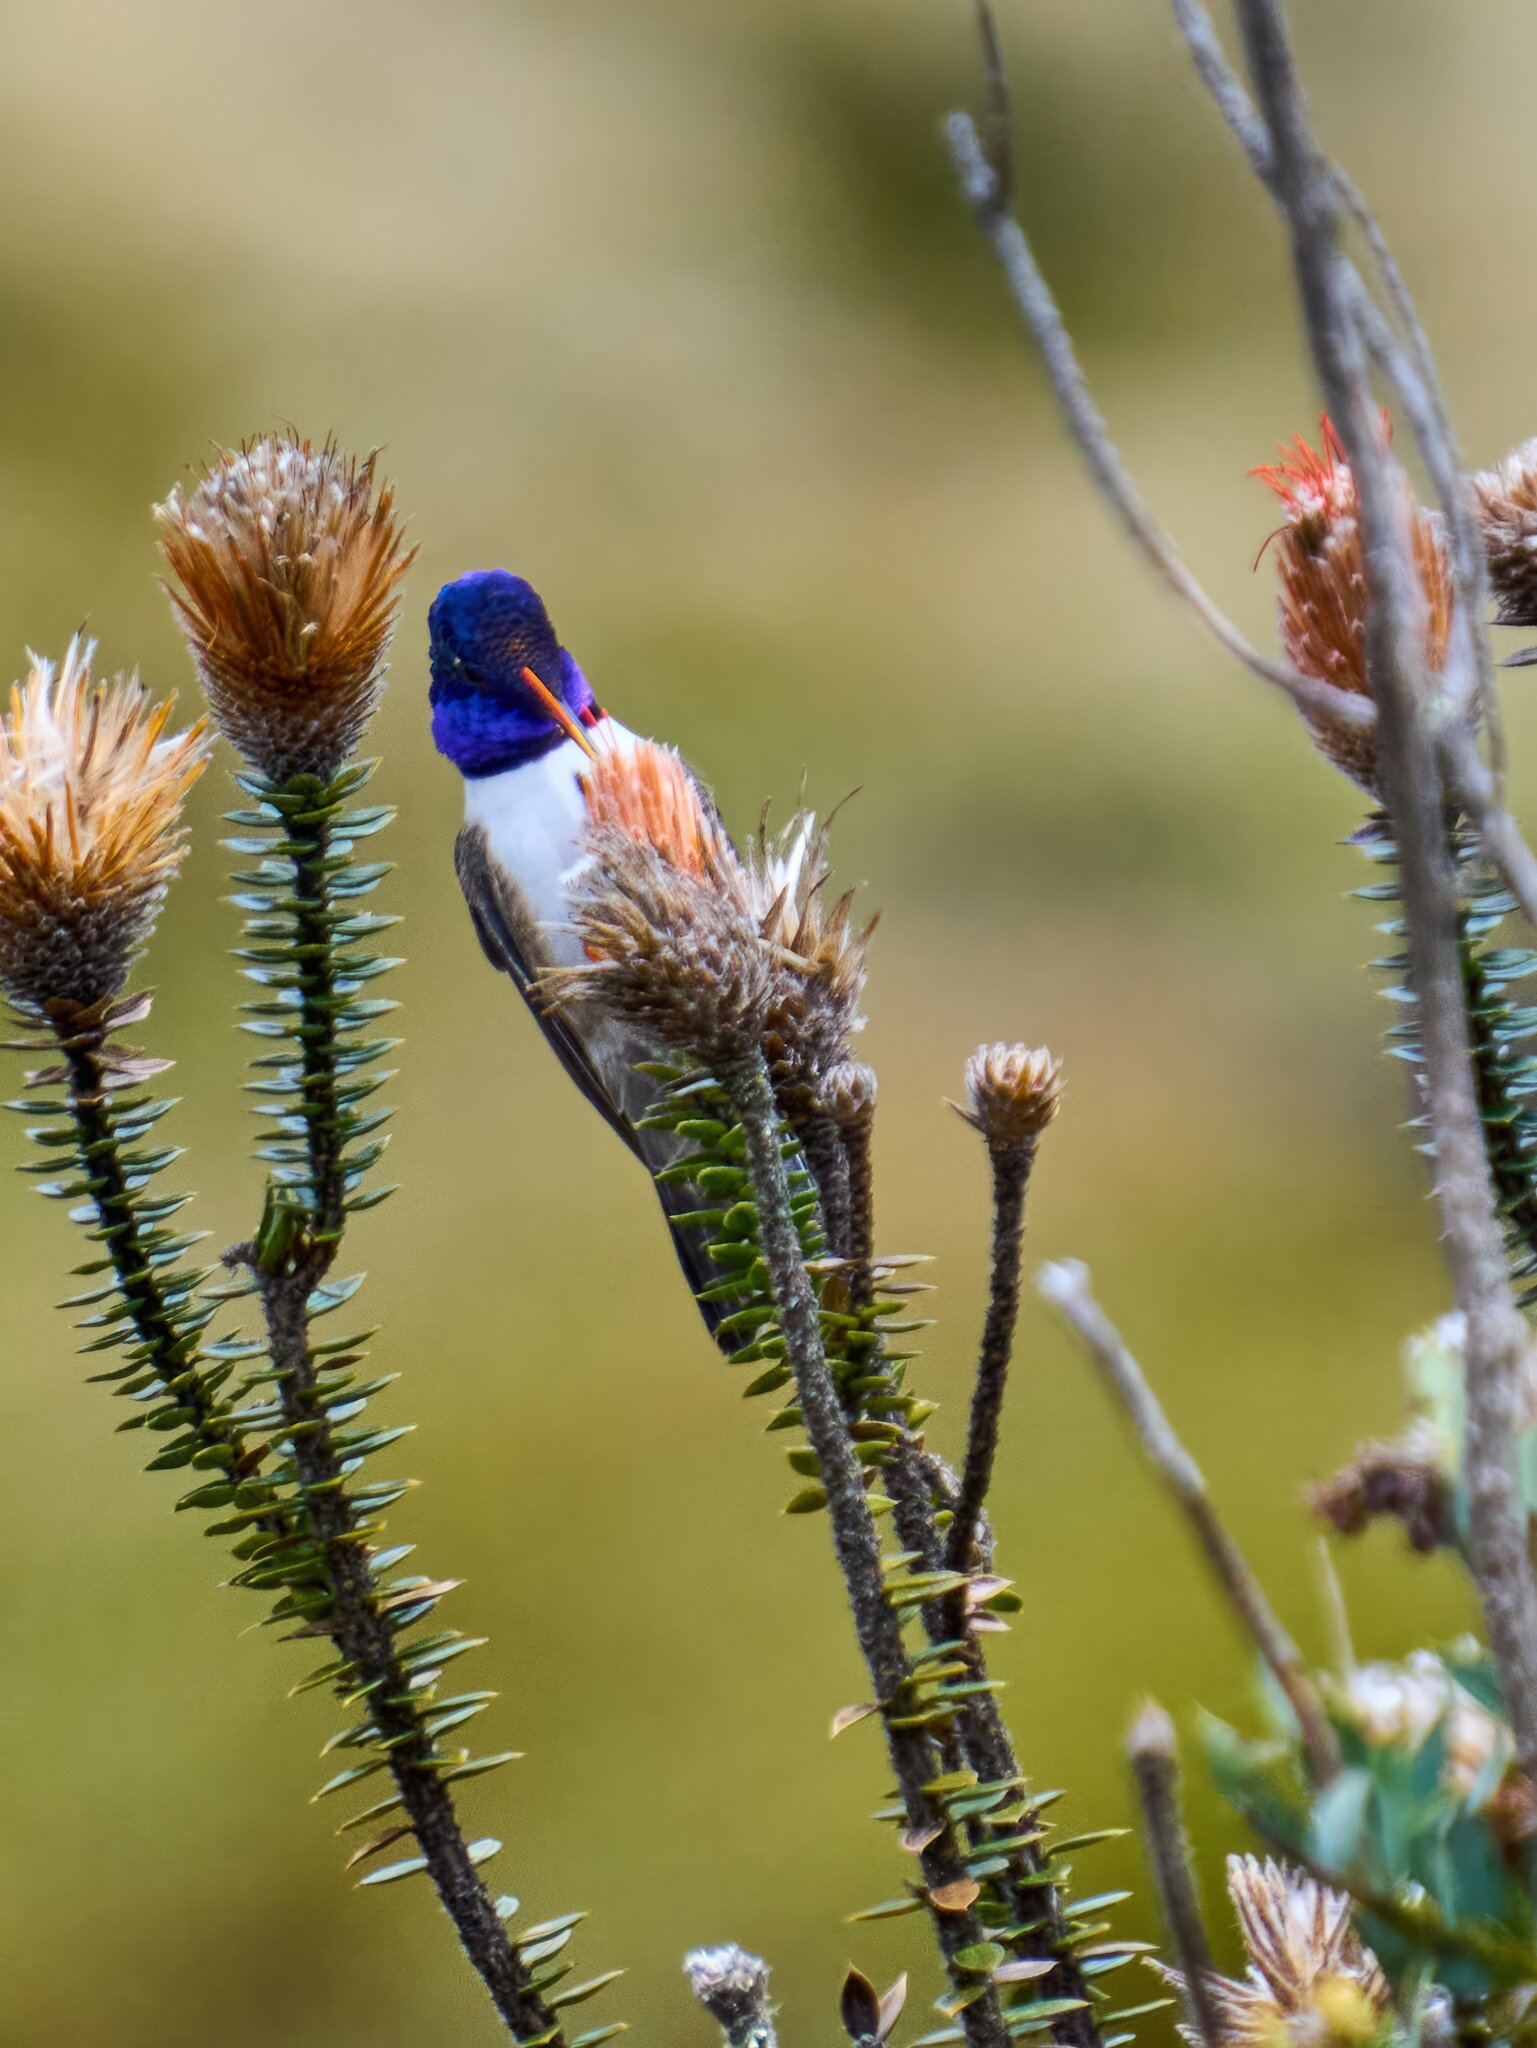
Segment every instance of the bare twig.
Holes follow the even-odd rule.
[[[1136,1717],[1128,1736],[1127,1749],[1141,1804],[1145,1846],[1182,1979],[1183,2001],[1189,2026],[1204,2048],[1218,2048],[1224,2035],[1210,1985],[1215,1972],[1183,1819],[1176,1738],[1172,1721],[1161,1705],[1150,1699]]]
[[[1036,1280],[1038,1291],[1069,1323],[1093,1357],[1128,1416],[1146,1455],[1187,1517],[1220,1586],[1295,1713],[1314,1770],[1321,1783],[1333,1777],[1338,1769],[1338,1746],[1301,1657],[1211,1502],[1203,1474],[1175,1433],[1135,1359],[1091,1293],[1088,1269],[1078,1261],[1062,1261],[1044,1267]]]
[[[1357,492],[1369,602],[1366,621],[1368,675],[1378,711],[1380,774],[1399,859],[1409,956],[1409,981],[1418,1005],[1425,1095],[1436,1164],[1436,1192],[1457,1300],[1467,1319],[1468,1421],[1466,1471],[1471,1503],[1473,1566],[1523,1770],[1537,1771],[1537,1585],[1514,1492],[1510,1458],[1516,1375],[1528,1336],[1512,1295],[1476,1093],[1457,944],[1455,871],[1447,838],[1437,750],[1421,712],[1427,693],[1420,616],[1422,602],[1407,531],[1407,493],[1373,418],[1361,338],[1340,273],[1331,183],[1315,143],[1280,0],[1235,0],[1255,93],[1273,141],[1276,195],[1287,220],[1305,325],[1323,391],[1351,463]]]
[[[777,2033],[768,1989],[769,1967],[764,1961],[734,1944],[692,1950],[682,1964],[695,1998],[721,2028],[728,2048],[777,2048]]]
[[[957,112],[947,119],[946,134],[962,188],[999,260],[1017,308],[1041,350],[1060,411],[1097,484],[1128,533],[1169,588],[1194,612],[1220,645],[1262,681],[1284,693],[1299,710],[1363,731],[1373,723],[1372,707],[1364,698],[1312,679],[1262,654],[1217,606],[1197,580],[1170,537],[1153,518],[1116,447],[1091,394],[1058,307],[1021,226],[1000,203],[998,184],[969,115]]]

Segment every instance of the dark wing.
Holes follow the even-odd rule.
[[[530,963],[516,935],[509,883],[499,866],[490,857],[483,827],[464,827],[455,841],[455,867],[481,947],[489,961],[512,980],[570,1078],[633,1152],[641,1153],[636,1131],[610,1093],[581,1040],[560,1013],[548,1011],[530,1000],[529,989],[541,963]]]
[[[530,962],[517,936],[518,917],[511,884],[491,857],[481,827],[464,827],[455,843],[455,867],[481,947],[490,963],[512,980],[569,1077],[653,1175],[678,1155],[678,1142],[666,1132],[638,1130],[633,1120],[645,1115],[651,1099],[651,1085],[635,1071],[635,1063],[648,1055],[646,1044],[606,1030],[608,1079],[565,1017],[532,1002],[528,991],[541,963]],[[725,1277],[708,1255],[706,1233],[672,1225],[673,1216],[701,1207],[703,1197],[691,1183],[652,1182],[667,1216],[674,1249],[694,1296]],[[699,1303],[700,1312],[712,1337],[731,1304]]]

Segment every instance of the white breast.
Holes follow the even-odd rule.
[[[569,922],[569,883],[582,858],[581,840],[588,816],[579,778],[588,756],[569,738],[539,759],[497,775],[466,780],[465,823],[485,829],[490,854],[517,885],[534,916],[546,925],[560,926]],[[551,959],[558,965],[578,964],[582,957],[580,945],[572,932],[556,930],[546,933]],[[600,746],[629,752],[636,737],[610,717],[598,729]]]

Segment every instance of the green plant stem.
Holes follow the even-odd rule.
[[[1043,1997],[1083,2000],[1081,2009],[1062,2014],[1053,2024],[1053,2037],[1071,2048],[1100,2048],[1101,2033],[1085,1978],[1064,1945],[1069,1931],[1058,1888],[1044,1881],[1050,1860],[1042,1845],[1027,1842],[1012,1852],[1006,1887],[1017,1923],[1033,1928],[1016,1946],[1020,1956],[1054,1963],[1053,1974],[1039,1985]],[[946,1747],[946,1766],[963,1765],[985,1783],[1023,1781],[1019,1759],[996,1697],[988,1691],[966,1697],[958,1712],[954,1736]],[[895,1502],[895,1521],[904,1547],[917,1553],[926,1571],[941,1568],[944,1553],[935,1520],[931,1485],[915,1440],[904,1434],[886,1471],[886,1483]],[[960,1631],[952,1631],[945,1602],[935,1600],[923,1607],[923,1623],[931,1644],[962,1639],[965,1647],[956,1654],[966,1662],[971,1680],[986,1681],[988,1672],[981,1644],[963,1619]],[[988,1844],[985,1829],[973,1823],[970,1839],[979,1850]]]
[[[847,1257],[850,1266],[849,1289],[852,1311],[857,1314],[869,1307],[874,1297],[873,1263],[874,1238],[873,1112],[859,1121],[842,1127],[840,1131],[848,1190],[849,1214]]]
[[[432,1741],[397,1653],[393,1632],[369,1581],[366,1533],[342,1484],[342,1466],[325,1412],[314,1405],[315,1371],[308,1347],[307,1303],[314,1255],[278,1275],[259,1274],[258,1289],[285,1413],[294,1425],[293,1453],[314,1536],[320,1548],[330,1606],[323,1625],[349,1668],[347,1691],[365,1696],[371,1717],[388,1752],[390,1772],[428,1873],[468,1955],[514,2039],[528,2040],[547,2035],[555,2015],[530,1988],[530,1971],[515,1947],[472,1860],[449,1788],[439,1776]]]
[[[499,2015],[516,2040],[561,2039],[553,2011],[531,1988],[531,1971],[514,1944],[474,1863],[427,1726],[398,1653],[394,1633],[369,1577],[368,1531],[344,1485],[344,1461],[336,1445],[329,1412],[316,1398],[316,1367],[309,1346],[310,1299],[334,1262],[345,1215],[345,1181],[338,1133],[336,991],[328,866],[332,842],[324,808],[287,819],[294,873],[295,927],[302,1042],[302,1106],[309,1159],[309,1221],[277,1270],[257,1269],[257,1286],[297,1475],[321,1562],[328,1601],[321,1623],[349,1668],[338,1691],[365,1699],[428,1875]]]
[[[959,1844],[937,1797],[925,1789],[933,1774],[934,1747],[922,1730],[893,1727],[892,1716],[913,1675],[896,1615],[886,1601],[880,1544],[823,1347],[818,1304],[803,1262],[780,1147],[780,1126],[766,1066],[758,1053],[726,1066],[720,1076],[743,1132],[758,1208],[760,1242],[796,1382],[808,1440],[817,1457],[838,1559],[860,1644],[883,1717],[888,1748],[910,1829],[936,1832],[919,1857],[930,1911],[945,1960],[984,1937],[972,1911],[944,1911],[933,1903],[934,1893],[967,1877]],[[1001,2048],[1007,2036],[996,1993],[990,1989],[962,2012],[959,2019],[971,2048]]]
[[[91,1183],[93,1202],[112,1269],[147,1361],[189,1416],[188,1425],[203,1447],[230,1452],[232,1473],[242,1478],[254,1472],[261,1461],[261,1450],[246,1447],[232,1419],[221,1410],[216,1386],[198,1365],[195,1338],[178,1327],[162,1288],[137,1211],[109,1106],[104,1032],[97,1027],[82,1031],[61,1020],[54,1025],[68,1072],[68,1091],[82,1165]]]
[[[990,1485],[999,1437],[1001,1413],[1011,1359],[1020,1301],[1020,1276],[1026,1195],[1035,1152],[1033,1138],[1017,1144],[988,1147],[992,1177],[993,1213],[990,1287],[959,1490],[948,1534],[946,1563],[953,1572],[969,1570],[980,1519]],[[964,1594],[952,1600],[950,1619],[964,1632]]]

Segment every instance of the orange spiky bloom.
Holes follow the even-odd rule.
[[[1364,645],[1368,596],[1354,480],[1336,431],[1326,414],[1321,420],[1322,451],[1316,450],[1299,434],[1277,463],[1252,470],[1280,499],[1287,515],[1278,535],[1280,638],[1288,659],[1301,674],[1355,696],[1370,698]],[[1446,661],[1453,601],[1450,566],[1439,526],[1430,513],[1416,505],[1412,514],[1412,542],[1416,569],[1424,599],[1423,644],[1428,671],[1439,675]],[[1304,713],[1319,750],[1362,787],[1375,795],[1377,765],[1374,729],[1330,719],[1325,711]]]
[[[295,435],[259,439],[234,451],[222,450],[190,490],[175,489],[155,510],[161,550],[177,584],[168,592],[219,726],[244,757],[275,783],[303,773],[329,781],[357,745],[383,691],[387,647],[396,621],[403,577],[416,552],[405,548],[391,484],[377,477],[375,455],[359,463],[328,442],[318,449]]]
[[[700,877],[730,878],[733,887],[740,890],[742,870],[722,824],[676,750],[648,740],[639,740],[627,747],[612,746],[598,752],[581,779],[592,831],[613,828],[650,847],[678,871]]]
[[[0,982],[11,997],[31,1009],[59,1002],[86,1009],[119,993],[154,924],[165,890],[187,850],[180,818],[186,795],[207,762],[207,721],[169,738],[163,735],[174,699],[154,708],[135,677],[96,684],[90,674],[93,644],[73,639],[59,671],[34,655],[27,681],[12,688],[8,713],[0,723]]]

